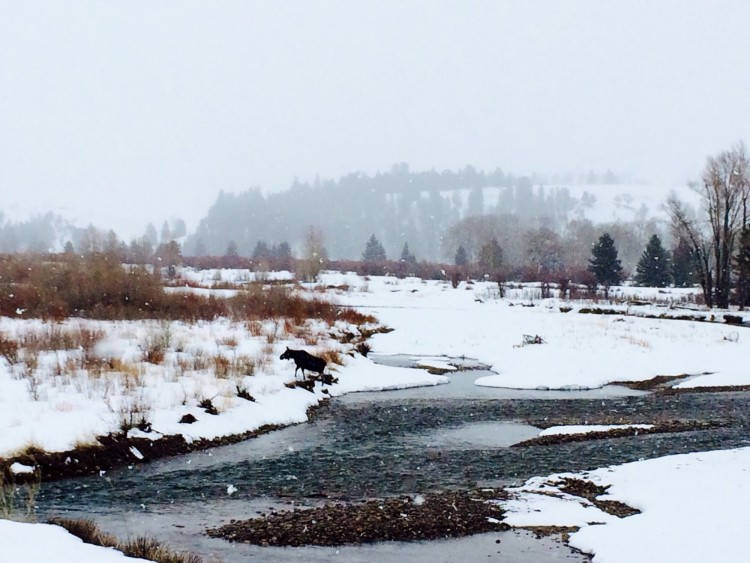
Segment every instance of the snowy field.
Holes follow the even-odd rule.
[[[596,306],[589,302],[570,303],[552,299],[540,300],[538,289],[526,286],[508,290],[504,299],[498,298],[495,284],[481,282],[469,285],[462,282],[455,290],[448,282],[427,282],[412,278],[404,279],[376,277],[365,280],[355,275],[329,274],[324,284],[348,287],[347,291],[339,291],[336,300],[373,314],[384,324],[395,329],[393,333],[376,335],[373,339],[373,352],[379,354],[408,354],[430,356],[468,356],[487,364],[498,374],[477,380],[477,385],[525,389],[596,389],[612,382],[648,380],[656,376],[691,375],[676,387],[750,385],[750,371],[744,361],[750,352],[750,339],[743,328],[724,323],[644,318],[648,316],[698,314],[695,310],[680,308],[689,290],[660,290],[640,288],[615,288],[611,294],[624,302],[619,305],[599,304],[600,308],[621,310],[621,315],[580,314],[579,310]],[[626,304],[627,297],[637,300],[652,298],[660,303],[649,306]],[[523,345],[524,335],[541,336],[544,345]],[[723,312],[713,312],[715,319],[722,321]]]
[[[726,563],[747,561],[747,547],[745,541],[747,507],[750,503],[750,447],[732,450],[676,455],[604,468],[580,474],[562,474],[528,480],[522,487],[511,490],[513,499],[500,502],[507,512],[505,522],[515,527],[557,526],[581,528],[570,535],[570,545],[586,553],[595,553],[595,563],[658,563],[673,562],[686,563],[716,561]],[[582,479],[609,489],[595,500],[620,501],[642,513],[620,519],[602,510],[589,500],[563,492],[559,488],[564,478]]]
[[[331,327],[318,322],[292,328],[283,322],[237,323],[224,320],[194,323],[68,321],[51,327],[39,321],[1,318],[0,336],[29,343],[38,350],[0,357],[0,457],[10,458],[31,446],[48,451],[62,451],[92,442],[143,415],[151,424],[150,432],[130,431],[156,439],[165,434],[181,434],[189,440],[239,434],[269,424],[287,425],[305,421],[307,409],[326,397],[356,392],[441,384],[450,380],[423,370],[380,366],[355,353],[334,337],[358,329],[340,322]],[[311,288],[337,302],[374,315],[394,331],[372,337],[372,353],[426,356],[423,367],[450,370],[449,357],[466,356],[490,365],[495,375],[477,379],[476,385],[528,389],[595,389],[611,382],[645,380],[661,375],[687,375],[677,387],[750,385],[750,371],[745,367],[750,345],[744,328],[721,323],[722,312],[714,312],[716,323],[644,317],[681,314],[687,290],[615,289],[620,315],[581,314],[579,310],[593,304],[539,299],[538,287],[511,288],[501,300],[493,283],[462,284],[455,289],[447,282],[327,273]],[[741,484],[750,465],[750,451],[740,450],[663,458],[587,473],[584,478],[612,486],[608,494],[644,512],[621,520],[582,504],[580,499],[536,494],[543,480],[528,482],[509,505],[512,525],[551,524],[585,526],[571,538],[572,546],[597,554],[595,561],[679,561],[698,560],[663,555],[678,535],[687,539],[680,547],[738,541],[730,533],[741,519],[724,524],[724,514],[736,514],[747,505],[748,492]],[[338,381],[324,394],[318,384],[314,393],[284,385],[294,380],[294,363],[278,359],[287,346],[340,356],[343,365],[331,366]],[[0,519],[0,546],[14,546],[17,541],[30,542],[28,528]],[[248,280],[247,274],[224,271],[190,281],[210,285]],[[60,541],[61,533],[36,525],[40,545]],[[89,338],[71,348],[42,346],[38,342],[75,340],[75,334]],[[653,306],[628,305],[627,298],[657,300]],[[220,414],[214,416],[198,405],[208,399]],[[70,560],[109,560],[96,554],[87,556],[71,555]],[[647,555],[633,557],[636,536]],[[524,344],[524,335],[539,336],[543,344]],[[70,553],[86,548],[70,538]],[[178,423],[188,413],[198,420],[192,424]],[[716,499],[726,499],[721,512],[715,509]],[[54,547],[62,562],[67,548]],[[592,431],[585,428],[562,429],[556,432]],[[239,390],[254,397],[252,402],[239,396]]]
[[[129,321],[108,322],[73,320],[50,327],[39,320],[0,319],[0,333],[6,337],[34,343],[72,339],[81,334],[97,339],[90,349],[48,350],[27,354],[21,351],[16,362],[0,359],[0,457],[12,457],[31,446],[49,452],[63,451],[95,442],[95,437],[108,434],[143,418],[151,423],[151,432],[129,431],[141,437],[159,438],[163,434],[181,434],[189,441],[203,438],[210,439],[251,431],[268,424],[287,425],[307,421],[307,409],[324,398],[350,392],[371,391],[443,383],[448,379],[421,371],[377,365],[362,357],[349,357],[346,347],[330,336],[343,331],[357,331],[357,327],[339,323],[333,327],[311,322],[288,333],[283,322],[240,323],[221,320],[191,324]],[[324,392],[319,384],[313,392],[284,385],[295,381],[293,361],[278,359],[286,347],[306,349],[315,354],[337,353],[344,365],[329,367],[339,381]],[[199,404],[208,399],[220,414],[210,415]],[[198,419],[190,425],[178,422],[188,413]],[[240,389],[256,400],[252,402],[237,395]]]

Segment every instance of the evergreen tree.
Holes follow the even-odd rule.
[[[175,238],[179,238],[183,237],[187,235],[187,227],[185,221],[179,218],[175,220],[174,225],[172,229],[172,236]]]
[[[145,236],[148,240],[152,247],[155,247],[158,243],[158,237],[156,229],[153,223],[148,223],[145,232]]]
[[[695,265],[695,257],[691,245],[686,239],[681,237],[676,247],[672,250],[671,271],[673,282],[675,287],[689,287],[696,283],[694,271]]]
[[[252,255],[252,258],[254,261],[267,260],[271,257],[271,251],[269,248],[267,243],[263,240],[259,240],[256,245]]]
[[[225,256],[234,258],[239,256],[237,245],[235,241],[234,240],[230,240],[227,246],[226,253],[225,251]]]
[[[279,269],[289,270],[293,270],[293,257],[291,247],[289,243],[283,240],[278,246],[274,245],[272,249],[272,256],[275,261],[275,267]]]
[[[383,246],[373,234],[366,243],[366,247],[362,257],[363,261],[368,262],[384,262],[386,259],[386,254]]]
[[[197,239],[195,243],[193,254],[195,256],[203,257],[208,255],[208,251],[205,244],[202,239]]]
[[[608,298],[609,287],[620,283],[622,275],[622,268],[618,253],[613,240],[609,233],[604,233],[594,245],[592,249],[592,257],[589,261],[589,265],[588,270],[593,273],[598,284],[604,286],[605,290],[605,298]]]
[[[167,243],[172,240],[173,236],[172,231],[170,228],[169,223],[165,220],[161,228],[160,241],[163,244]]]
[[[662,246],[660,238],[654,234],[650,239],[636,267],[636,275],[635,280],[637,285],[649,287],[666,287],[671,282],[670,265],[670,261],[668,253]]]
[[[415,255],[411,253],[409,247],[408,242],[405,242],[401,255],[400,260],[402,262],[413,264],[417,263]]]
[[[290,260],[292,257],[292,253],[290,244],[286,241],[282,241],[276,248],[275,246],[274,258],[281,260]]]
[[[238,250],[237,244],[234,240],[230,240],[227,246],[227,249],[225,253],[223,263],[223,267],[232,268],[239,268],[241,261]]]
[[[455,255],[454,262],[456,266],[463,266],[467,265],[468,261],[468,254],[464,246],[460,245],[457,250]]]
[[[483,244],[479,251],[478,264],[485,274],[496,274],[501,268],[503,260],[503,250],[495,237]]]

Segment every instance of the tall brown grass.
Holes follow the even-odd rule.
[[[230,298],[207,297],[187,292],[165,292],[159,271],[145,266],[123,266],[116,256],[103,253],[83,256],[71,255],[0,255],[0,315],[12,317],[37,318],[57,320],[73,317],[109,320],[154,319],[193,321],[223,317],[249,321],[273,318],[289,318],[296,322],[311,318],[332,322],[341,319],[356,323],[371,323],[374,319],[351,310],[345,310],[323,299],[306,299],[287,287],[252,284],[245,290]],[[12,357],[14,351],[5,346],[1,352]]]
[[[175,552],[152,539],[143,537],[139,537],[131,540],[121,541],[114,536],[103,531],[93,522],[89,520],[80,520],[61,518],[51,518],[48,523],[60,526],[86,543],[116,549],[122,552],[129,557],[141,558],[162,563],[202,563],[202,558],[194,554],[182,552]]]

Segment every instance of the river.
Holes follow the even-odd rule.
[[[614,387],[584,391],[521,391],[477,387],[472,382],[489,373],[475,370],[452,373],[450,385],[375,393],[354,394],[331,400],[309,423],[278,430],[246,442],[83,478],[44,484],[38,498],[38,514],[91,519],[120,538],[146,534],[178,548],[194,551],[209,561],[328,561],[334,558],[349,561],[370,561],[391,557],[413,561],[486,561],[489,556],[508,561],[588,560],[552,539],[538,540],[523,532],[502,532],[440,542],[394,543],[334,548],[267,548],[233,544],[204,536],[205,529],[275,509],[321,505],[327,499],[346,501],[449,489],[516,484],[532,476],[564,471],[576,471],[669,454],[748,445],[749,393],[708,393],[656,395]],[[535,436],[539,430],[526,421],[541,424],[635,422],[678,419],[723,421],[727,427],[669,434],[657,434],[545,446],[510,448],[510,444]],[[396,357],[390,363],[404,362]]]

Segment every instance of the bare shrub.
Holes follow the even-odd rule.
[[[146,362],[157,365],[161,365],[165,358],[169,342],[168,338],[163,334],[151,334],[147,336],[143,347],[144,353],[143,357]]]
[[[250,334],[255,337],[260,337],[263,333],[263,322],[258,320],[251,320],[246,323],[247,329]]]
[[[318,354],[321,357],[325,360],[327,364],[343,365],[343,362],[341,358],[341,354],[339,350],[331,349],[330,348],[322,351]]]
[[[244,386],[237,385],[236,387],[237,397],[244,399],[251,402],[255,402],[255,399],[250,394]]]
[[[38,356],[36,352],[32,352],[25,350],[23,356],[23,361],[18,364],[19,371],[18,372],[21,378],[27,382],[31,396],[36,402],[40,397],[40,389],[44,382],[43,374],[38,370]]]
[[[272,345],[277,341],[277,338],[275,330],[270,330],[265,334],[266,343]]]
[[[231,363],[229,359],[221,355],[217,355],[212,358],[213,370],[216,377],[222,379],[226,379],[230,375],[230,371]]]
[[[208,414],[214,415],[218,415],[219,411],[213,403],[213,398],[202,398],[198,403],[199,408],[202,408]]]
[[[4,334],[0,334],[0,355],[11,365],[17,364],[19,360],[19,345],[17,341],[9,337]]]
[[[234,377],[239,378],[255,375],[255,363],[254,359],[248,356],[242,355],[243,356],[238,356],[233,359],[230,366],[230,372]]]
[[[196,349],[193,354],[193,370],[197,371],[201,371],[209,369],[211,365],[211,360],[204,350],[200,349]]]
[[[237,347],[239,343],[238,339],[234,334],[229,336],[221,339],[217,341],[218,344],[233,349]]]
[[[124,380],[124,389],[125,393],[120,397],[119,403],[116,413],[118,417],[118,428],[122,433],[126,433],[133,428],[137,428],[145,431],[149,431],[151,427],[151,420],[153,409],[151,402],[146,395],[145,387],[139,378],[135,378],[125,375]]]
[[[301,336],[303,340],[307,346],[316,346],[320,343],[321,335],[317,333],[310,329],[301,332]]]

